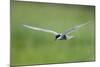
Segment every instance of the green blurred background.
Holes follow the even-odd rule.
[[[22,65],[41,64],[58,63],[71,62],[90,61],[94,61],[95,59],[95,22],[95,6],[72,5],[62,4],[41,3],[39,2],[18,2],[13,1],[12,3],[11,1],[11,65]],[[87,25],[72,33],[70,34],[75,36],[76,37],[70,40],[55,40],[55,36],[54,36],[51,34],[43,32],[31,30],[24,27],[23,26],[22,24],[24,24],[42,28],[47,29],[53,30],[59,32],[65,32],[63,31],[73,26],[81,24],[88,22],[89,21],[91,22]]]

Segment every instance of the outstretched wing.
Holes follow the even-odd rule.
[[[85,25],[89,23],[85,23],[85,24],[78,25],[70,28],[66,30],[63,34],[70,34],[70,33],[75,31],[76,30],[77,30],[81,27],[85,26]]]
[[[51,33],[55,35],[59,34],[58,33],[54,31],[45,29],[34,27],[26,25],[23,25],[24,27],[35,30],[40,31]]]

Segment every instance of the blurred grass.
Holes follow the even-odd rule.
[[[11,3],[11,65],[20,65],[37,64],[56,63],[70,62],[85,61],[91,61],[95,60],[95,55],[94,57],[95,51],[94,53],[95,49],[94,47],[95,43],[94,39],[95,39],[94,35],[95,30],[94,30],[95,12],[95,7],[93,6],[72,5],[56,4],[45,3],[31,2],[15,2]],[[90,23],[79,30],[72,33],[71,35],[73,35],[76,37],[72,39],[67,41],[67,40],[62,41],[58,40],[55,40],[54,36],[52,34],[36,31],[31,30],[26,28],[21,25],[24,24],[25,24],[42,28],[50,29],[55,31],[62,32],[68,28],[73,26],[76,25],[88,22],[89,21],[91,21],[91,23]]]

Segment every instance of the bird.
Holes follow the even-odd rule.
[[[67,29],[67,30],[64,31],[64,33],[59,33],[55,31],[41,28],[31,26],[23,24],[24,27],[34,30],[39,31],[50,33],[54,35],[55,35],[55,39],[58,40],[68,40],[73,38],[75,36],[70,35],[70,33],[71,33],[86,25],[89,23],[85,23],[83,24],[77,25]]]

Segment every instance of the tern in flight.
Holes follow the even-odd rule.
[[[68,35],[81,27],[85,26],[85,25],[89,23],[83,23],[85,24],[81,24],[70,28],[64,31],[64,33],[59,33],[51,30],[40,28],[27,25],[23,25],[24,27],[34,30],[45,32],[47,32],[55,35],[56,40],[68,40],[74,37],[72,36]]]

